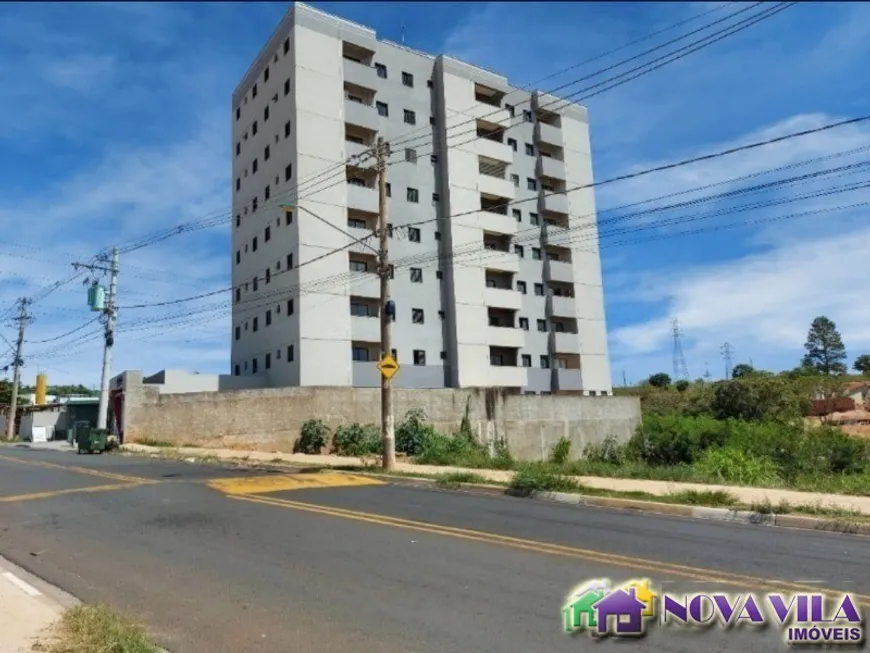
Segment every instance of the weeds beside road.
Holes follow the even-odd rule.
[[[52,641],[35,644],[33,650],[37,652],[52,653],[160,653],[162,650],[151,642],[144,629],[119,614],[106,605],[79,605],[66,612],[57,627],[55,635]]]

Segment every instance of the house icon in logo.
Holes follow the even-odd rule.
[[[562,611],[564,632],[586,631],[593,635],[601,636],[614,635],[620,637],[636,637],[644,634],[647,620],[655,615],[655,604],[656,594],[651,590],[649,580],[631,580],[615,588],[605,579],[596,579],[576,588],[569,597]]]

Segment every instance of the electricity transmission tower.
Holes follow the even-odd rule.
[[[721,346],[721,353],[724,360],[725,368],[725,379],[727,380],[731,378],[733,370],[733,360],[734,350],[732,346],[728,341]]]
[[[682,346],[682,331],[680,327],[678,319],[674,318],[671,323],[672,324],[673,344],[673,374],[674,380],[689,380],[689,374],[685,357]]]

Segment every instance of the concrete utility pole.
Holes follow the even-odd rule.
[[[103,312],[106,318],[105,323],[104,346],[97,425],[97,428],[109,429],[108,415],[109,388],[116,316],[116,301],[119,267],[119,251],[117,247],[112,249],[111,264],[108,268],[92,264],[73,263],[75,269],[84,268],[92,271],[99,270],[110,273],[110,284],[106,304]]]
[[[30,320],[27,308],[31,301],[22,297],[19,301],[19,315],[17,319],[18,325],[18,336],[16,341],[14,367],[10,406],[7,418],[6,431],[6,439],[11,440],[15,434],[15,426],[21,371],[21,367],[23,364],[22,353],[26,327]]]
[[[392,271],[389,258],[388,204],[386,180],[387,160],[389,156],[389,146],[382,137],[378,137],[376,148],[379,195],[378,233],[379,237],[378,272],[380,276],[381,330],[381,361],[392,356],[392,324],[395,308],[390,298],[390,290]],[[392,374],[382,372],[381,397],[383,456],[382,465],[385,470],[392,470],[395,465],[395,425],[391,381]]]

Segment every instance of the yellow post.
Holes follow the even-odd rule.
[[[47,389],[47,379],[45,374],[41,373],[37,375],[36,381],[35,404],[38,405],[43,405],[46,403]]]

